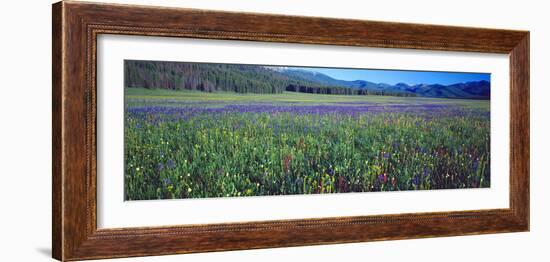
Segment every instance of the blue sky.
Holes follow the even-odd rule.
[[[410,85],[421,84],[441,84],[446,85],[465,82],[485,80],[490,82],[490,73],[469,73],[447,72],[414,71],[394,70],[361,69],[320,68],[300,67],[293,67],[293,68],[319,72],[327,75],[333,78],[343,80],[363,80],[378,83],[385,83],[390,84],[405,83]]]

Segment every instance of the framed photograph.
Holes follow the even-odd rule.
[[[338,243],[529,231],[529,32],[523,31],[243,13],[61,1],[53,5],[53,197],[53,257],[61,261]]]

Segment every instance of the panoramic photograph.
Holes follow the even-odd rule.
[[[423,190],[489,188],[490,184],[490,103],[491,77],[490,73],[393,70],[209,63],[160,61],[124,60],[124,193],[126,201],[145,200],[346,193]]]

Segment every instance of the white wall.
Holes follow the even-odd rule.
[[[545,78],[550,67],[549,47],[550,29],[543,24],[549,21],[544,1],[452,1],[400,1],[388,0],[371,2],[344,0],[333,1],[305,0],[280,0],[248,1],[244,0],[160,1],[110,1],[106,2],[139,3],[213,9],[380,20],[531,30],[531,185],[531,233],[521,233],[441,238],[290,248],[285,248],[129,259],[124,261],[234,261],[283,261],[293,259],[324,261],[340,261],[362,259],[392,261],[400,259],[410,261],[506,261],[510,260],[547,261],[549,256],[546,249],[550,240],[550,213],[546,202],[550,197],[550,179],[545,165],[548,160],[549,130],[547,112],[550,112],[550,89]],[[0,23],[2,36],[0,52],[0,158],[0,238],[2,246],[1,261],[48,261],[50,256],[51,232],[51,130],[51,21],[50,1],[31,1],[6,1],[0,11]]]

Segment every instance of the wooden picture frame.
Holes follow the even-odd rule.
[[[90,3],[63,1],[53,5],[53,35],[52,58],[53,68],[52,93],[53,203],[52,239],[53,257],[59,260],[76,260],[246,249],[432,237],[529,231],[529,31],[521,31],[336,19],[212,11],[188,9]],[[510,60],[510,207],[505,209],[364,216],[286,220],[259,222],[211,224],[115,229],[98,229],[96,211],[96,43],[98,34],[111,34],[178,37],[335,45],[509,54]]]

